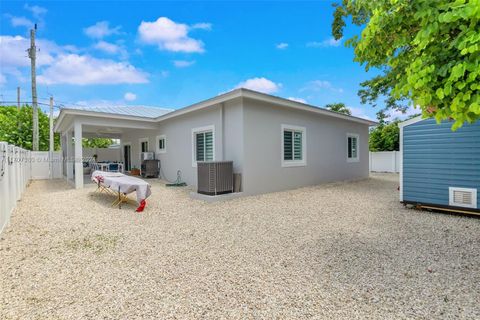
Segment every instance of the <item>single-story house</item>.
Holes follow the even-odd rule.
[[[73,174],[82,170],[82,137],[108,137],[120,139],[122,156],[127,171],[134,167],[140,168],[142,151],[154,152],[160,162],[162,177],[170,181],[175,179],[179,170],[183,181],[192,186],[197,186],[197,161],[224,160],[233,161],[234,172],[241,174],[242,192],[247,195],[277,191],[333,181],[361,179],[369,176],[368,134],[370,126],[377,124],[372,121],[331,111],[306,104],[241,88],[177,110],[137,107],[121,108],[62,108],[54,129],[61,133],[64,156],[75,160],[64,165],[64,176],[78,188],[83,187],[83,176]]]
[[[444,121],[439,124],[433,119],[424,119],[420,116],[399,124],[400,130],[400,150],[401,154],[400,177],[400,201],[406,204],[411,204],[423,207],[445,209],[452,211],[473,211],[480,212],[480,200],[477,196],[480,185],[480,122],[465,125],[456,131],[451,131],[452,121]]]

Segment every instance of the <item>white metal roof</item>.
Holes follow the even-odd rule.
[[[60,114],[55,125],[55,131],[57,131],[66,114],[76,115],[93,115],[96,113],[102,117],[114,117],[126,119],[139,120],[154,122],[160,122],[184,114],[209,107],[216,104],[225,102],[232,99],[243,97],[266,102],[294,109],[315,113],[359,123],[365,124],[371,126],[378,124],[374,121],[347,115],[322,108],[266,94],[243,88],[240,88],[194,104],[177,110],[153,107],[139,106],[102,106],[96,107],[88,106],[66,106],[60,110]]]
[[[156,118],[166,114],[173,111],[173,109],[169,109],[157,107],[149,106],[144,106],[140,105],[136,106],[92,106],[72,105],[62,106],[62,109],[79,110],[92,112],[114,114],[120,115],[140,117],[147,118]]]

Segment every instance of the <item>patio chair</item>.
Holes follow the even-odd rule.
[[[119,172],[119,164],[117,163],[110,163],[108,166],[108,171],[111,172]]]

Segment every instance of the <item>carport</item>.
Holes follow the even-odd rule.
[[[159,125],[155,118],[169,111],[168,109],[137,107],[115,107],[116,114],[112,114],[111,108],[97,108],[88,110],[75,108],[63,108],[61,111],[55,126],[55,132],[61,133],[61,144],[63,155],[63,167],[62,172],[64,178],[78,189],[83,187],[84,183],[83,176],[83,156],[82,139],[95,137],[117,139],[122,139],[122,135],[130,131],[154,130],[158,129]],[[118,114],[119,110],[124,111],[123,114]]]

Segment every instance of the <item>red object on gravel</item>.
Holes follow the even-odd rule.
[[[144,209],[146,205],[146,200],[144,199],[142,200],[141,201],[139,206],[136,210],[136,212],[143,212]]]

